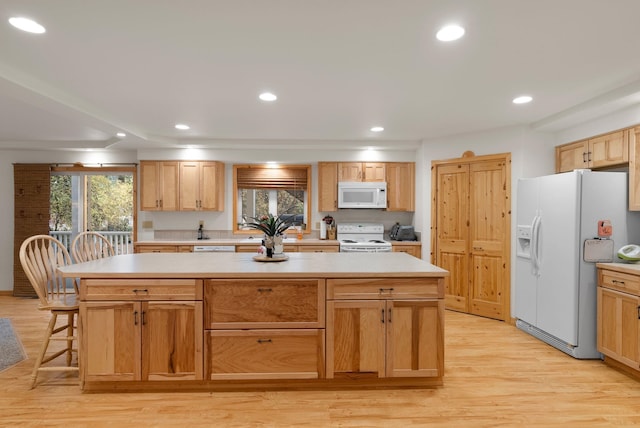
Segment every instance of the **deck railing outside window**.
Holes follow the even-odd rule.
[[[100,231],[100,233],[106,237],[114,248],[116,255],[133,253],[132,232],[120,231]],[[70,231],[50,231],[50,235],[62,242],[70,252],[70,246],[73,239],[72,232]]]

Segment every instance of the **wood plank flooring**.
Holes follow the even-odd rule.
[[[45,373],[40,375],[37,388],[29,390],[31,370],[49,315],[37,310],[37,300],[0,296],[0,317],[10,318],[29,356],[27,360],[0,373],[0,427],[83,426],[144,427],[148,426],[213,427],[288,427],[292,426],[335,427],[510,427],[534,426],[593,427],[640,425],[640,381],[607,366],[599,360],[576,360],[505,323],[454,312],[446,312],[445,333],[446,341],[444,386],[427,389],[296,391],[141,393],[81,393],[75,376],[62,373]]]

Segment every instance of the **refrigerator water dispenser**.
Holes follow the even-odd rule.
[[[516,252],[517,256],[529,259],[531,258],[531,231],[532,229],[530,225],[518,225],[516,231],[517,243],[517,247]]]

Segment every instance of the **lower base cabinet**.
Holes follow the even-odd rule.
[[[88,390],[217,388],[317,386],[361,387],[440,385],[444,372],[444,282],[442,277],[414,278],[298,278],[287,277],[263,279],[82,279],[80,288],[81,386]]]
[[[611,364],[612,360],[632,369],[635,376],[640,376],[640,271],[635,275],[608,269],[598,269],[597,306],[597,350],[606,356],[605,360]]]
[[[327,323],[327,378],[337,378],[372,377],[376,378],[399,377],[442,377],[444,370],[443,336],[444,302],[437,298],[438,290],[442,291],[442,283],[434,280],[431,285],[419,285],[415,280],[384,278],[367,280],[328,280]]]
[[[259,330],[219,330],[207,331],[206,348],[207,352],[205,353],[207,378],[211,380],[238,379],[315,379],[324,378],[324,329],[279,329]]]
[[[83,348],[79,355],[83,360],[83,381],[118,381],[129,380],[133,381],[164,380],[197,380],[203,378],[202,361],[202,302],[186,302],[160,301],[138,302],[124,301],[120,302],[92,302],[85,304],[81,310]],[[89,335],[89,331],[103,333]]]

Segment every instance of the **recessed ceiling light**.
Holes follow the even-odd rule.
[[[384,129],[384,127],[380,126],[375,126],[371,128],[370,127],[370,131],[375,132],[382,132]]]
[[[264,92],[266,93],[261,93],[259,96],[260,99],[264,101],[274,101],[278,98],[277,97],[275,94],[268,92]]]
[[[9,23],[13,26],[23,31],[32,33],[41,34],[47,30],[43,26],[36,22],[30,19],[22,17],[9,17]]]
[[[532,101],[532,97],[527,95],[523,95],[525,96],[521,96],[514,98],[512,102],[515,104],[523,104],[528,103]]]
[[[117,134],[116,132],[116,136],[122,138],[126,137],[126,133],[122,132],[118,132]]]
[[[176,123],[175,128],[181,130],[187,130],[191,127],[185,124],[177,124]]]
[[[448,25],[443,27],[437,32],[436,36],[438,40],[443,41],[452,41],[456,40],[460,38],[465,34],[465,30],[463,27],[456,25]]]

